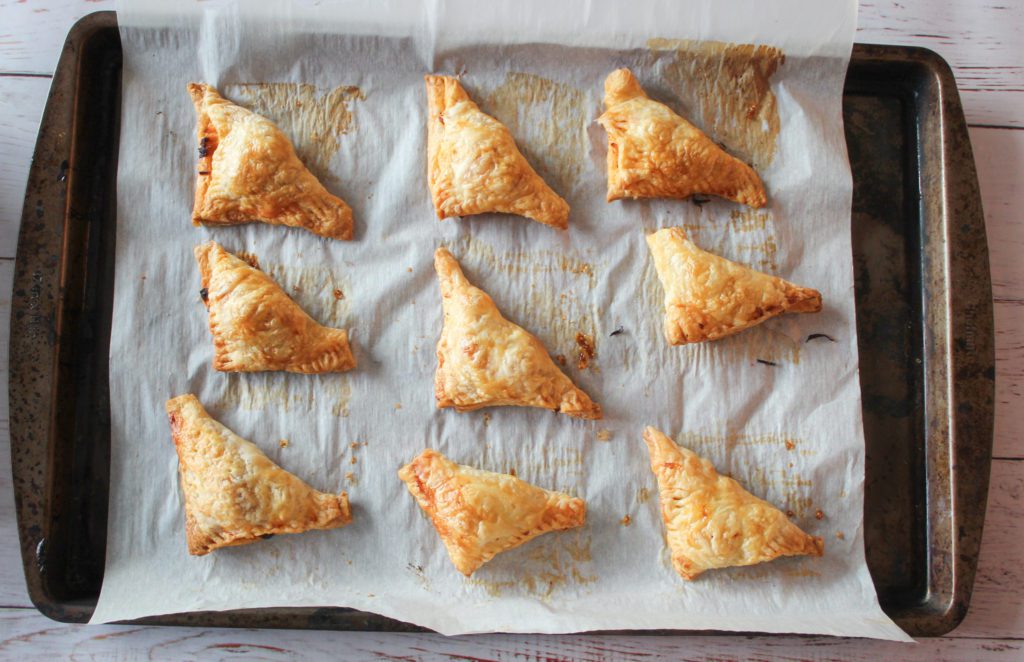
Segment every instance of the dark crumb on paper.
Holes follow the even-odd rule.
[[[710,198],[701,196],[694,195],[690,199],[693,204],[699,208],[701,208],[710,201]]]
[[[631,517],[627,514],[620,520],[620,524],[623,526],[630,526],[631,524]]]
[[[204,137],[200,140],[200,144],[198,150],[198,154],[200,158],[204,158],[208,156],[208,145],[209,137]]]
[[[207,171],[199,171],[198,174],[203,176],[212,174],[211,173],[211,171]]]
[[[200,289],[199,293],[201,297],[204,302],[209,300],[208,299],[209,293],[207,288],[204,288]]]
[[[509,469],[508,474],[514,477],[517,477],[517,473],[515,468],[513,467]]]
[[[600,441],[609,441],[612,435],[611,430],[607,429],[602,429],[597,431],[596,438]]]
[[[796,443],[792,440],[787,439],[784,443],[787,450],[793,450],[795,447]]]
[[[335,288],[333,291],[333,295],[336,300],[342,300],[346,297],[345,296],[343,292],[340,288]]]
[[[563,354],[558,354],[555,358],[558,363],[564,367],[567,363],[567,359],[566,358]]]
[[[265,540],[268,539],[273,538],[275,534],[264,534],[260,536],[260,538]]]
[[[840,531],[836,532],[836,538],[840,540],[845,540],[845,536],[844,532]]]
[[[794,513],[792,510],[788,509],[785,512],[787,518],[791,518],[794,517]]]
[[[592,359],[596,356],[596,352],[592,338],[585,334],[578,332],[576,335],[575,340],[578,346],[578,360],[577,365],[578,369],[583,370],[589,367]]]
[[[815,513],[815,519],[820,520],[824,519],[825,515],[822,510],[818,509]]]
[[[407,564],[407,569],[418,574],[423,574],[423,567],[419,565],[415,565],[411,563]]]
[[[279,447],[281,448],[285,448],[289,446],[289,441],[285,439],[281,439],[279,442]]]
[[[778,367],[779,365],[778,363],[771,361],[759,358],[755,360],[761,364],[774,367]]]
[[[614,337],[616,336],[624,333],[624,330],[622,326],[619,326],[609,334],[609,337]]]
[[[813,340],[820,339],[825,339],[835,344],[836,340],[828,334],[820,333],[815,333],[808,336],[805,342],[809,342]]]
[[[345,479],[352,485],[357,485],[358,481],[354,472],[347,472],[345,475]]]

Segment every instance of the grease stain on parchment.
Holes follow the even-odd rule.
[[[657,52],[671,51],[674,58],[663,67],[663,78],[673,93],[681,97],[687,113],[698,115],[704,130],[715,140],[724,143],[728,151],[759,170],[770,165],[775,155],[780,124],[777,100],[769,85],[771,77],[785,61],[785,54],[779,49],[764,45],[734,44],[711,41],[696,41],[655,38],[647,41],[648,49]]]
[[[225,387],[215,405],[223,409],[240,409],[244,411],[260,411],[271,410],[287,412],[321,412],[325,406],[336,417],[347,417],[349,413],[349,403],[352,393],[352,388],[346,375],[330,375],[314,376],[285,373],[225,373]]]
[[[467,580],[468,584],[481,587],[491,597],[497,598],[507,595],[529,595],[544,601],[548,601],[558,589],[569,586],[577,588],[595,583],[599,577],[588,573],[587,565],[592,562],[591,537],[578,532],[564,532],[545,535],[529,542],[514,571],[515,577],[511,579],[486,579],[480,575],[487,575],[488,565],[477,571],[476,576]]]
[[[499,86],[487,96],[483,109],[501,121],[516,138],[517,144],[529,163],[535,167],[544,179],[549,172],[555,181],[547,181],[558,193],[567,190],[581,180],[583,161],[587,154],[585,99],[581,91],[571,86],[528,73],[510,72]]]
[[[349,307],[348,297],[343,294],[350,291],[351,287],[347,276],[339,273],[326,266],[318,265],[293,266],[280,263],[268,263],[262,270],[283,288],[312,318],[323,325],[339,328],[344,328]]]
[[[365,94],[357,86],[341,86],[327,91],[308,83],[242,83],[225,86],[227,96],[243,106],[270,119],[291,138],[299,158],[319,179],[335,182],[339,179],[331,173],[330,162],[340,147],[341,137],[357,129],[352,108],[355,102],[365,100]]]

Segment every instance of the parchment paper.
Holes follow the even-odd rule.
[[[663,628],[797,632],[907,639],[879,608],[862,552],[864,450],[857,369],[850,230],[851,181],[841,121],[841,92],[855,24],[855,2],[520,1],[496,6],[465,1],[316,4],[122,2],[119,8],[124,60],[114,332],[111,343],[112,461],[106,577],[93,623],[193,610],[332,605],[359,608],[452,634],[489,631],[542,632]],[[319,490],[349,492],[355,523],[340,530],[283,536],[194,559],[186,553],[177,461],[164,412],[167,397],[195,392],[212,415]],[[213,230],[189,225],[197,147],[188,81],[210,81],[230,98],[278,121],[315,174],[355,209],[356,235],[352,243],[322,239],[303,231],[259,224]],[[432,383],[442,310],[431,255],[438,244],[448,244],[473,282],[491,294],[505,315],[537,335],[575,381],[604,406],[605,420],[587,423],[538,409],[502,408],[466,413],[435,409]],[[649,423],[676,437],[826,541],[825,555],[707,573],[686,583],[671,569],[641,431]],[[651,95],[684,114],[758,169],[769,191],[769,208],[757,212],[722,200],[605,202],[605,132],[592,121],[600,114],[604,77],[619,65],[631,67]],[[458,73],[483,110],[506,122],[529,161],[573,207],[567,233],[516,217],[485,216],[437,222],[426,190],[424,73]],[[192,247],[212,237],[231,251],[250,253],[316,320],[350,329],[359,367],[347,375],[217,374]],[[497,557],[467,580],[454,570],[431,524],[396,477],[397,469],[427,446],[458,461],[578,495],[588,500],[588,522],[579,530],[548,535]],[[823,292],[824,312],[780,318],[725,341],[670,348],[662,337],[662,294],[644,240],[645,232],[682,224],[700,246]],[[587,369],[578,366],[576,333],[592,336],[598,353]],[[772,46],[784,52],[729,50],[706,41]]]

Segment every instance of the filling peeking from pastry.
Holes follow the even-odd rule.
[[[602,417],[601,409],[559,369],[536,337],[503,317],[490,296],[470,283],[449,251],[442,247],[435,252],[435,267],[440,283],[444,320],[437,348],[438,364],[435,381],[435,394],[438,408],[453,407],[462,412],[490,406],[522,406],[548,408],[577,418],[598,419]]]
[[[184,499],[187,545],[191,555],[204,555],[219,548],[248,544],[272,535],[342,527],[351,522],[349,502],[345,492],[336,495],[320,492],[272,462],[255,444],[242,438],[211,417],[194,395],[186,394],[167,400],[166,408],[179,461],[179,476]]]
[[[563,493],[540,488],[511,475],[495,473],[457,464],[435,451],[427,448],[397,473],[420,506],[431,519],[457,570],[467,577],[497,554],[521,545],[542,534],[583,526],[586,515],[586,503],[582,500]]]
[[[727,153],[699,129],[665,105],[649,98],[629,69],[619,69],[608,75],[605,84],[605,112],[597,120],[606,130],[608,138],[607,169],[608,188],[607,197],[608,202],[624,198],[686,198],[695,194],[711,194],[757,208],[765,206],[767,202],[764,184],[751,167]]]
[[[199,157],[193,213],[193,224],[225,225],[258,222],[303,228],[320,236],[343,240],[351,239],[353,234],[352,211],[344,201],[328,192],[312,173],[303,165],[286,135],[270,120],[226,100],[211,85],[190,83],[188,89],[196,108]]]
[[[650,455],[650,466],[657,479],[660,496],[660,512],[666,529],[673,567],[685,580],[693,580],[705,570],[762,563],[782,556],[821,556],[825,548],[822,538],[808,535],[790,521],[782,511],[745,490],[736,480],[719,474],[709,461],[682,447],[653,427],[647,427],[642,434]]]
[[[311,318],[265,273],[230,253],[215,242],[211,241],[195,247],[194,252],[201,274],[203,299],[209,313],[209,324],[214,346],[214,369],[228,372],[283,371],[303,373],[343,372],[354,368],[356,364],[345,330],[322,326]]]
[[[441,219],[493,212],[521,215],[559,229],[567,229],[569,205],[550,188],[533,169],[520,152],[507,128],[499,121],[481,111],[454,77],[429,75],[425,77],[428,103],[428,182],[437,215]]]
[[[646,237],[656,270],[665,292],[665,309],[664,332],[669,343],[675,345],[713,340],[733,334],[787,312],[819,312],[822,307],[821,294],[815,290],[797,286],[778,277],[760,272],[700,249],[689,239],[680,227],[661,229]]]

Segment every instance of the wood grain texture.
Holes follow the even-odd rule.
[[[819,637],[767,636],[707,636],[682,638],[662,636],[590,636],[484,635],[448,638],[437,635],[389,635],[370,633],[353,633],[114,626],[69,626],[55,623],[30,610],[0,610],[0,640],[0,656],[11,659],[109,659],[175,659],[230,660],[249,657],[269,660],[306,659],[385,660],[413,661],[446,659],[451,660],[537,661],[676,660],[846,660],[852,662],[877,662],[881,660],[926,660],[930,662],[971,660],[1018,661],[1024,652],[1024,642],[969,639],[932,639],[910,644]]]
[[[50,78],[18,77],[0,77],[0,169],[0,258],[9,258],[15,256],[17,236],[28,173],[41,117],[50,84]]]

